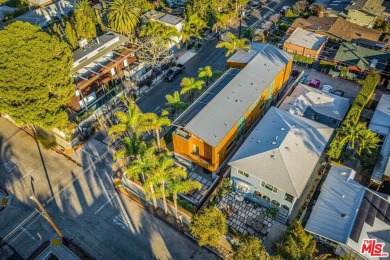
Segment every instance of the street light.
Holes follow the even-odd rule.
[[[60,230],[49,215],[45,209],[36,197],[35,195],[31,195],[29,198],[35,202],[38,206],[46,218],[55,230],[61,239],[62,238],[64,237],[61,231]]]

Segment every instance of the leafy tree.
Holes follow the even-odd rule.
[[[51,129],[57,127],[63,127],[68,124],[68,117],[65,111],[66,106],[74,92],[73,80],[70,76],[72,67],[73,58],[72,53],[66,43],[42,31],[40,27],[32,25],[28,23],[17,21],[0,30],[0,112],[8,114],[17,124],[26,125],[35,125],[47,129]]]
[[[119,33],[125,34],[129,36],[133,33],[139,21],[140,15],[140,9],[134,5],[136,4],[131,0],[114,0],[109,3],[107,18],[110,26],[113,30]]]
[[[319,16],[322,11],[325,17],[326,16],[327,16],[326,10],[323,6],[319,5],[312,5],[311,8],[312,15],[317,16]]]
[[[62,39],[62,34],[61,30],[56,22],[53,26],[53,35],[57,37],[58,39]]]
[[[289,260],[301,260],[312,259],[316,252],[317,252],[316,243],[312,235],[306,233],[302,226],[298,221],[294,221],[290,227],[287,230],[285,234],[283,243],[277,245],[278,254],[284,259]]]
[[[375,149],[370,152],[370,154],[367,150],[363,150],[359,157],[359,160],[362,168],[361,171],[362,174],[368,177],[371,177],[371,175],[377,163],[382,159],[382,156],[379,149]]]
[[[220,236],[226,234],[227,230],[226,219],[222,212],[215,207],[209,207],[211,208],[206,208],[193,217],[192,223],[191,223],[189,228],[191,233],[194,237],[198,238],[198,243],[200,246],[209,245],[214,246],[218,245],[218,243]]]
[[[198,77],[204,81],[206,81],[206,85],[208,85],[209,78],[210,79],[211,79],[213,75],[213,72],[211,66],[205,66],[207,67],[199,68],[198,71]]]
[[[343,124],[339,131],[342,137],[341,142],[344,143],[348,143],[352,149],[355,149],[355,145],[359,146],[358,147],[357,152],[359,156],[363,150],[367,150],[368,153],[370,153],[372,149],[376,148],[377,143],[381,140],[377,137],[375,133],[368,129],[366,123],[359,123],[355,124],[351,121],[346,122],[348,123]]]
[[[285,17],[288,18],[294,18],[295,16],[295,15],[292,9],[288,9],[285,13]]]
[[[258,29],[256,30],[255,30],[252,36],[252,41],[254,42],[258,42],[265,43],[265,37],[264,32]]]
[[[172,96],[168,94],[165,96],[167,101],[166,106],[174,109],[174,114],[175,114],[179,111],[188,107],[187,103],[181,101],[179,92],[177,91],[175,91]]]
[[[242,38],[244,39],[240,39],[230,32],[226,34],[228,35],[226,36],[231,40],[229,41],[223,42],[219,42],[216,47],[219,48],[226,48],[227,50],[226,57],[227,57],[232,54],[239,50],[248,50],[250,49],[250,45],[248,43],[248,39]]]
[[[308,8],[309,4],[306,0],[299,0],[301,1],[297,1],[292,7],[293,12],[300,15],[301,14]]]
[[[167,50],[166,46],[160,42],[158,36],[145,36],[139,39],[138,39],[137,43],[138,47],[137,54],[138,59],[145,62],[149,64],[154,68],[162,61],[168,58],[171,54],[169,50]]]
[[[72,49],[76,49],[78,47],[78,43],[76,33],[71,24],[68,20],[66,23],[65,30],[65,35],[67,42],[70,46]]]
[[[256,29],[251,28],[247,28],[249,29],[246,29],[243,33],[244,38],[248,39],[250,41],[254,40],[253,39],[254,34],[255,30]]]
[[[188,93],[190,93],[190,104],[192,101],[193,94],[197,91],[199,91],[203,88],[204,84],[204,81],[193,78],[184,77],[180,85],[182,88],[181,92],[179,93],[182,95]]]
[[[234,257],[232,257],[236,260],[261,260],[266,259],[266,251],[264,247],[259,239],[251,235],[246,235],[246,236],[240,239],[239,244],[235,249],[234,247]]]
[[[89,0],[78,0],[75,4],[74,16],[75,20],[75,29],[79,38],[91,39],[97,37],[96,24],[97,21],[95,13],[91,6],[91,4]]]
[[[172,195],[174,203],[175,211],[175,218],[178,219],[178,210],[177,205],[178,193],[185,193],[183,194],[190,192],[194,190],[200,190],[202,186],[198,181],[188,180],[187,178],[187,174],[186,170],[180,167],[176,166],[171,168],[168,174],[168,187],[169,191]]]

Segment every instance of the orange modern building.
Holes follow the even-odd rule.
[[[193,167],[198,165],[214,173],[233,150],[237,143],[240,143],[245,135],[258,118],[262,117],[289,78],[292,66],[292,56],[270,44],[252,43],[252,51],[239,51],[228,60],[229,69],[178,118],[173,123],[177,128],[173,135],[173,142],[175,158],[189,166]]]

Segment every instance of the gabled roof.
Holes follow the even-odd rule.
[[[352,0],[349,5],[344,9],[349,10],[359,10],[367,12],[378,16],[382,15],[385,9],[386,9],[385,6],[382,6],[383,2],[383,0]]]
[[[296,197],[300,197],[320,158],[325,148],[333,133],[333,129],[324,125],[308,119],[296,116],[275,107],[271,107],[261,121],[256,125],[251,133],[229,162],[230,165],[244,171],[249,174],[266,182]]]
[[[390,53],[388,53],[368,48],[345,42],[340,45],[340,46],[334,58],[334,60],[346,63],[350,66],[356,66],[362,71],[363,71],[371,67],[384,72],[387,63],[390,58]]]
[[[355,181],[354,182],[355,171],[349,168],[333,165],[330,170],[321,188],[321,192],[315,204],[305,227],[306,230],[324,237],[336,242],[345,244],[347,242],[352,229],[353,224],[357,215],[357,211],[365,193],[365,187]]]
[[[323,46],[324,42],[327,40],[327,36],[322,35],[318,34],[305,30],[301,28],[297,28],[286,40],[285,43],[287,43],[313,50],[319,50],[320,47]]]
[[[280,72],[284,69],[286,65],[292,58],[292,56],[270,44],[260,44],[264,46],[251,61],[236,75],[232,78],[227,82],[224,81],[225,86],[218,86],[221,90],[211,99],[207,99],[207,104],[201,108],[194,106],[190,106],[173,124],[183,128],[187,131],[190,132],[215,148],[218,145],[262,94]],[[219,80],[216,84],[222,84]],[[185,116],[186,120],[182,120]],[[232,72],[230,70],[226,73]]]
[[[376,108],[373,116],[370,122],[370,125],[376,125],[390,128],[390,95],[383,94]]]
[[[291,113],[299,116],[303,116],[305,112],[308,107],[312,108],[316,113],[341,121],[343,120],[345,116],[348,111],[350,104],[349,99],[328,93],[325,93],[320,90],[299,83],[291,94],[284,101],[279,108],[287,111]]]
[[[311,16],[306,19],[300,18],[296,19],[290,27],[288,31],[290,33],[297,28],[302,28],[310,31],[328,33],[326,34],[332,35],[345,40],[350,41],[353,39],[361,39],[361,38],[378,42],[381,35],[381,32],[377,30],[367,28],[350,22],[340,17],[321,17]]]

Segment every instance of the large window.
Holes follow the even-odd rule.
[[[238,182],[236,185],[237,190],[241,191],[242,192],[247,193],[249,189],[248,186],[242,183]]]
[[[241,170],[238,170],[238,174],[242,175],[248,178],[249,176],[249,174]]]
[[[294,199],[295,198],[291,195],[287,193],[285,193],[284,199],[289,202],[292,203]]]
[[[261,182],[261,186],[275,193],[277,193],[277,188],[273,186],[272,185],[267,183],[263,181]]]
[[[235,146],[234,145],[236,142],[236,138],[234,138],[229,144],[226,149],[226,151],[230,151],[231,148]]]
[[[195,145],[193,145],[193,154],[198,155],[199,155],[199,147]]]

